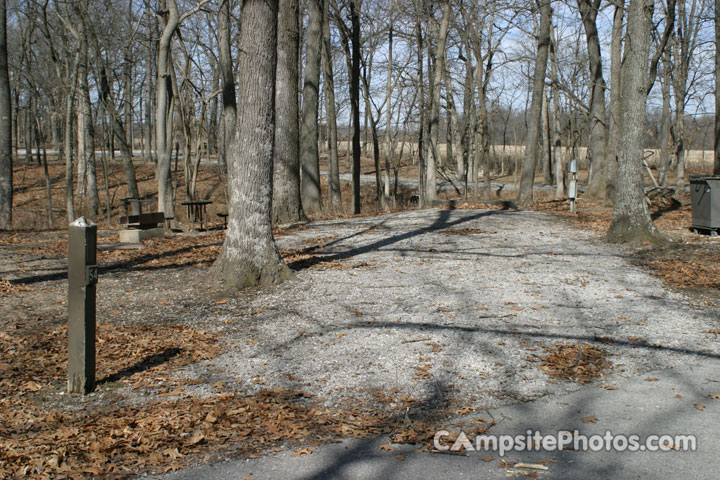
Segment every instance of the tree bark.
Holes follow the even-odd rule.
[[[625,56],[622,69],[621,130],[620,143],[622,147],[618,153],[618,163],[617,188],[612,221],[607,237],[609,241],[616,243],[642,243],[646,241],[655,241],[660,237],[650,217],[645,200],[643,180],[643,160],[644,154],[643,141],[645,125],[648,77],[648,66],[653,8],[653,0],[630,0],[627,11],[628,19],[625,41]]]
[[[172,39],[179,24],[179,15],[176,0],[162,0],[161,4],[163,28],[158,47],[156,112],[157,169],[156,173],[158,185],[158,211],[163,212],[166,217],[174,218],[174,211],[173,192],[171,178],[171,160],[173,133],[173,123],[174,99],[172,83],[172,76],[170,70],[172,66],[170,57],[171,53]]]
[[[667,183],[667,170],[670,164],[670,151],[674,142],[672,138],[672,117],[670,108],[671,96],[670,90],[671,76],[671,62],[668,52],[666,52],[663,59],[663,67],[661,88],[662,102],[659,163],[658,168],[658,183],[663,186]]]
[[[0,0],[0,230],[12,230],[13,173],[11,104],[8,63],[7,34],[6,30],[7,22],[6,0]]]
[[[358,0],[350,0],[351,32],[352,44],[350,90],[353,129],[352,150],[352,178],[353,214],[361,214],[361,193],[360,188],[361,161],[359,95],[360,91],[360,39],[359,4]]]
[[[713,170],[715,175],[720,175],[720,0],[715,0],[714,22],[715,26],[715,127],[714,150],[714,168]]]
[[[299,45],[298,40],[299,4],[298,0],[279,0],[275,105],[275,130],[273,192],[273,224],[280,224],[296,222],[305,219],[301,204],[300,193],[299,134],[298,115],[299,110],[297,89],[298,79],[298,65]]]
[[[591,153],[590,173],[588,190],[586,194],[595,198],[604,198],[606,191],[606,144],[607,140],[606,129],[605,92],[605,82],[603,78],[602,63],[602,58],[596,22],[596,18],[600,7],[600,0],[577,0],[578,5],[586,35],[586,39],[589,63],[590,117],[590,131],[589,146]]]
[[[531,105],[528,117],[528,128],[518,199],[519,205],[528,206],[534,203],[533,195],[534,181],[538,157],[538,146],[541,129],[542,104],[544,93],[544,83],[550,43],[550,35],[552,24],[552,11],[551,0],[539,0],[540,18],[540,27],[538,33],[538,46],[533,81],[533,88]]]
[[[394,161],[394,147],[391,133],[392,117],[392,104],[393,84],[392,79],[393,61],[394,19],[393,0],[389,0],[388,39],[388,60],[386,84],[386,117],[385,140],[384,184],[383,197],[385,203],[382,209],[387,210],[390,206],[388,203],[391,197],[390,180],[390,171],[391,165]],[[392,197],[393,208],[395,204],[394,197]]]
[[[617,157],[619,146],[621,111],[620,101],[621,95],[621,79],[623,23],[625,10],[625,0],[616,0],[613,21],[611,43],[610,99],[609,105],[610,113],[608,120],[608,142],[606,182],[605,204],[610,205],[614,204],[616,189],[615,185],[618,163]]]
[[[337,122],[334,88],[334,77],[332,61],[330,37],[329,12],[329,1],[326,1],[323,12],[323,36],[322,59],[324,82],[325,102],[326,114],[328,129],[328,151],[329,173],[328,182],[329,186],[328,197],[328,208],[330,212],[335,213],[342,211],[342,204],[339,171],[338,145]]]
[[[303,209],[309,213],[319,213],[322,209],[319,162],[318,139],[318,113],[323,14],[323,8],[324,0],[309,0],[308,6],[309,12],[308,25],[306,33],[306,60],[303,90],[302,115],[300,130],[300,161],[302,166],[301,195]]]
[[[277,283],[291,277],[291,272],[281,260],[272,235],[272,190],[274,134],[275,128],[274,114],[278,0],[245,0],[241,11],[238,66],[240,73],[238,93],[238,112],[229,183],[230,189],[229,219],[226,237],[221,254],[213,266],[213,273],[229,288],[243,288],[255,285]]]
[[[222,0],[219,11],[219,61],[222,90],[222,106],[219,147],[218,151],[222,167],[229,170],[229,160],[232,156],[229,151],[234,134],[237,111],[237,104],[231,47],[231,8],[232,0]]]
[[[439,137],[440,105],[440,97],[442,85],[443,72],[445,68],[445,61],[447,36],[451,9],[450,8],[450,0],[445,0],[443,7],[443,15],[440,24],[435,55],[436,58],[433,75],[433,82],[431,96],[429,128],[430,143],[427,156],[425,185],[426,187],[422,201],[424,206],[431,206],[437,197],[436,167],[439,163],[438,141]]]

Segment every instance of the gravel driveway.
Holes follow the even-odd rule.
[[[281,249],[311,248],[290,265],[297,270],[297,279],[279,286],[243,293],[214,308],[208,308],[192,321],[220,331],[232,348],[218,358],[186,369],[187,377],[204,381],[188,388],[188,393],[209,394],[208,384],[219,381],[245,392],[276,386],[302,390],[325,401],[328,407],[339,407],[359,401],[415,399],[419,405],[430,408],[455,405],[488,408],[581,388],[577,383],[553,379],[538,367],[537,356],[558,344],[587,343],[607,350],[612,366],[602,384],[719,353],[717,335],[706,331],[718,327],[718,310],[665,289],[659,280],[630,264],[623,249],[603,243],[593,232],[577,230],[552,215],[512,210],[441,210],[434,209],[371,217],[317,222],[277,240]]]

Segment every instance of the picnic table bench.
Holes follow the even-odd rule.
[[[189,201],[181,202],[181,205],[186,206],[187,212],[188,220],[192,222],[193,228],[196,222],[200,224],[200,230],[204,229],[204,225],[206,220],[207,214],[207,206],[214,202],[210,200],[197,200],[195,201]]]

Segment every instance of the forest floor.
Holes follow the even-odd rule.
[[[588,388],[611,390],[622,380],[679,363],[692,364],[704,355],[719,355],[720,241],[688,232],[691,213],[686,198],[682,205],[652,207],[657,226],[672,241],[664,246],[627,249],[602,242],[612,211],[581,198],[579,215],[570,215],[565,201],[539,200],[535,211],[521,211],[495,204],[460,204],[452,208],[400,211],[379,215],[371,202],[373,187],[365,188],[366,216],[324,218],[275,230],[282,257],[297,274],[294,280],[275,287],[248,290],[228,296],[206,272],[221,249],[224,233],[217,222],[206,232],[180,232],[130,248],[119,248],[116,227],[99,226],[98,389],[85,397],[65,395],[66,337],[66,232],[43,230],[43,178],[40,168],[21,165],[16,173],[18,231],[0,234],[0,369],[0,408],[7,420],[0,427],[0,477],[120,477],[147,472],[161,472],[236,455],[255,457],[278,449],[309,455],[314,447],[343,438],[388,435],[391,442],[416,444],[422,449],[431,449],[433,432],[449,423],[476,432],[492,431],[496,421],[478,416],[485,409]],[[210,215],[224,209],[219,176],[208,168],[200,173],[199,197],[215,199]],[[123,190],[120,170],[109,184],[116,219]],[[152,167],[140,166],[138,173],[143,194],[153,191]],[[61,197],[62,166],[53,164],[54,194]],[[55,225],[65,223],[59,211]]]

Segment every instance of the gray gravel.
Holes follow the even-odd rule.
[[[720,351],[716,335],[702,332],[718,326],[719,315],[715,306],[702,305],[664,288],[661,282],[628,262],[626,251],[602,242],[593,232],[577,230],[553,216],[532,212],[435,209],[356,219],[317,222],[278,240],[279,248],[290,249],[319,245],[313,253],[326,261],[298,271],[296,280],[274,287],[243,293],[216,308],[208,308],[195,322],[220,331],[231,348],[219,358],[187,368],[185,375],[212,383],[219,380],[248,393],[275,386],[299,389],[323,399],[330,408],[372,397],[380,391],[398,398],[407,395],[432,408],[452,401],[484,409],[578,389],[578,384],[552,380],[527,358],[559,343],[589,342],[606,349],[614,366],[603,384]],[[200,395],[213,393],[206,385],[188,386],[188,392]],[[471,233],[448,235],[445,230],[472,229]],[[614,339],[612,346],[601,343],[602,336]]]

